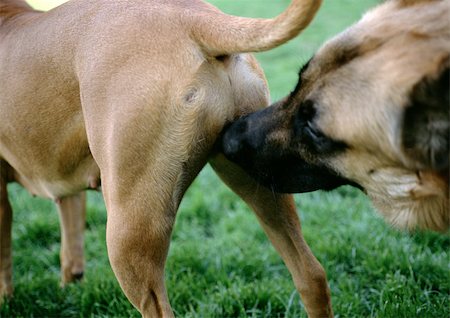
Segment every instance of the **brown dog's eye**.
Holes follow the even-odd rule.
[[[314,107],[314,102],[310,100],[305,100],[307,101],[302,102],[295,117],[294,124],[294,131],[295,137],[299,140],[302,145],[306,145],[307,147],[312,149],[316,148],[317,144],[320,143],[321,135],[317,128],[314,125],[314,119],[316,115],[316,111]]]
[[[347,145],[343,142],[332,139],[325,135],[316,124],[318,115],[313,100],[305,100],[299,107],[298,112],[294,120],[294,132],[295,138],[298,142],[300,147],[305,148],[311,153],[320,154],[327,154],[334,153],[347,148]]]
[[[318,141],[321,138],[323,138],[323,135],[315,128],[311,122],[312,121],[307,121],[305,126],[304,129],[304,133],[306,134],[313,139]]]
[[[314,106],[314,102],[311,100],[306,100],[299,105],[298,111],[294,119],[294,130],[295,136],[301,137],[305,132],[305,128],[309,131],[313,130],[313,125],[312,123],[316,115],[316,111]]]

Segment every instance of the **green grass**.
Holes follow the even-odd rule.
[[[329,193],[318,192],[296,196],[303,225],[304,234],[314,253],[326,269],[332,294],[333,307],[337,317],[448,317],[450,284],[449,269],[450,236],[431,233],[409,234],[393,230],[378,217],[365,197],[356,190],[344,187]],[[266,238],[255,217],[245,205],[219,181],[208,166],[196,180],[184,198],[177,218],[166,268],[166,282],[173,309],[178,317],[306,317],[303,307],[286,268]],[[9,185],[14,211],[13,235],[15,296],[0,308],[0,317],[139,317],[138,313],[129,303],[121,291],[108,262],[105,241],[106,212],[100,194],[91,192],[88,196],[85,281],[59,289],[59,225],[56,210],[51,202],[32,197],[17,185]],[[278,49],[257,55],[269,80],[272,96],[276,99],[286,94],[294,87],[299,67],[308,59],[324,40],[358,19],[363,11],[377,2],[373,0],[327,0],[313,24],[303,35]],[[287,6],[288,1],[247,0],[231,1],[221,0],[213,2],[226,12],[239,15],[268,17],[280,12]],[[213,193],[205,194],[208,189],[214,189]]]

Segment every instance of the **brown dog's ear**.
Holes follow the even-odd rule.
[[[437,75],[425,77],[414,86],[411,93],[409,105],[405,111],[404,115],[402,131],[402,145],[406,156],[415,161],[424,168],[435,170],[441,170],[448,169],[449,165],[449,84],[449,58],[447,57]]]

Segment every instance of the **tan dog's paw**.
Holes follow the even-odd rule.
[[[68,266],[64,268],[61,269],[61,278],[60,287],[62,288],[66,286],[66,284],[68,284],[74,282],[80,281],[82,280],[84,275],[84,271],[83,266],[79,266],[73,265],[75,266]]]

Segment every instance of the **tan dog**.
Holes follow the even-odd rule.
[[[0,295],[12,294],[11,269],[11,225],[12,213],[7,194],[7,182],[17,181],[34,194],[55,200],[59,209],[62,227],[61,263],[63,284],[83,275],[84,189],[100,187],[100,177],[108,214],[107,244],[110,261],[122,288],[129,299],[145,317],[173,317],[164,285],[164,266],[176,211],[186,189],[208,160],[223,180],[253,208],[266,232],[288,267],[310,317],[332,316],[329,292],[324,271],[303,240],[293,200],[289,195],[277,195],[259,186],[238,167],[212,151],[215,141],[226,122],[267,105],[269,96],[264,75],[254,58],[244,52],[267,50],[285,42],[299,33],[312,19],[320,4],[318,0],[293,0],[288,9],[275,19],[250,19],[225,15],[209,4],[194,0],[72,1],[46,13],[34,11],[20,0],[0,0],[0,159],[1,165],[0,192]]]
[[[429,229],[443,231],[449,228],[449,126],[450,0],[393,0],[386,2],[369,12],[356,24],[325,44],[301,71],[298,85],[290,96],[271,107],[241,119],[232,125],[224,135],[223,146],[228,157],[238,162],[261,181],[282,191],[297,192],[333,188],[342,184],[354,184],[365,190],[378,210],[395,226],[411,229]]]

